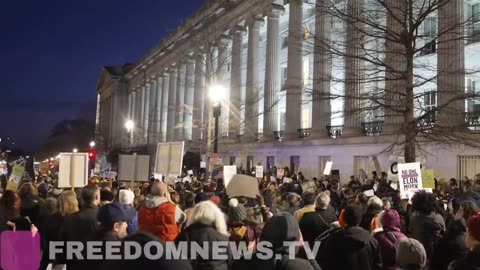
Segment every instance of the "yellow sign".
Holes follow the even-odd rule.
[[[430,189],[435,189],[434,172],[435,171],[428,169],[424,169],[426,170],[422,170],[422,174],[423,188],[425,189],[432,188]]]

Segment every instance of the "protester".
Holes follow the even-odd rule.
[[[360,226],[361,227],[370,232],[376,229],[378,226],[376,223],[376,218],[378,215],[382,210],[383,203],[381,199],[376,196],[372,196],[374,197],[369,198],[367,202],[367,207],[366,211],[363,216]]]
[[[398,270],[424,270],[427,263],[427,255],[425,250],[422,244],[418,241],[414,239],[410,238],[405,238],[398,241],[395,246],[396,250],[396,261]]]
[[[323,270],[383,270],[382,260],[379,247],[377,242],[370,234],[370,233],[359,226],[363,212],[362,207],[354,204],[345,207],[344,217],[346,224],[346,228],[335,231],[321,243],[320,249],[317,255],[316,260]]]
[[[121,204],[126,216],[126,221],[128,226],[127,228],[127,232],[129,235],[137,232],[138,230],[138,217],[137,212],[133,206],[135,196],[133,192],[134,191],[123,189],[119,191],[118,196],[118,200],[120,204]]]
[[[287,212],[291,214],[292,215],[294,215],[295,212],[300,209],[298,205],[299,205],[299,195],[296,193],[290,193],[287,195],[287,199],[288,207],[285,212]]]
[[[0,202],[0,220],[2,223],[0,228],[0,232],[6,230],[31,230],[31,221],[21,215],[21,200],[18,194],[12,191],[8,190],[3,193],[2,199],[1,197]]]
[[[283,270],[292,269],[313,269],[320,270],[320,268],[314,260],[309,261],[296,256],[293,260],[289,259],[290,255],[296,255],[299,250],[298,245],[294,250],[296,254],[289,254],[289,247],[284,244],[284,242],[290,242],[301,241],[302,239],[298,225],[298,223],[294,217],[287,213],[281,213],[270,218],[264,226],[258,242],[267,242],[271,243],[273,255],[268,258],[261,259],[258,253],[254,253],[251,260],[242,259],[234,261],[231,270],[255,269],[262,270],[274,270],[279,269]]]
[[[98,225],[97,236],[96,240],[107,241],[112,241],[119,240],[127,236],[127,217],[121,205],[117,202],[113,202],[105,205],[99,208],[97,218]]]
[[[419,241],[424,247],[426,251],[428,260],[430,261],[433,250],[433,245],[441,236],[446,231],[444,220],[441,215],[435,212],[436,206],[436,197],[433,193],[429,193],[424,191],[419,191],[412,197],[412,210],[413,212],[410,218],[409,228],[408,229],[411,234],[411,237]]]
[[[480,269],[480,213],[477,213],[469,218],[466,224],[466,228],[465,241],[468,252],[464,257],[453,262],[448,269],[451,270],[476,270]]]
[[[228,239],[228,235],[226,223],[224,216],[220,209],[213,203],[210,201],[203,201],[195,206],[190,215],[186,229],[181,232],[175,240],[175,244],[183,241],[187,242],[190,248],[192,242],[208,244],[209,255],[207,259],[201,258],[197,253],[197,257],[192,259],[191,263],[195,270],[205,270],[209,269],[216,270],[227,270],[229,267],[230,261],[232,257],[230,249],[227,246],[225,254],[224,252],[219,255],[227,255],[227,260],[221,260],[213,258],[213,251],[219,251],[213,248],[213,243],[219,241],[227,243]],[[191,258],[190,253],[187,258]]]
[[[367,196],[362,192],[359,192],[355,198],[355,202],[361,206],[364,213],[367,211],[368,205],[368,200],[369,200]]]
[[[104,206],[105,205],[113,202],[115,198],[114,194],[108,189],[104,188],[103,187],[100,191],[100,206]]]
[[[450,263],[455,260],[459,259],[465,256],[468,250],[465,242],[466,222],[462,217],[458,216],[451,220],[447,226],[447,230],[444,236],[435,243],[430,266],[431,269],[440,270],[447,270]]]
[[[38,192],[33,184],[29,182],[25,182],[19,187],[18,194],[21,200],[21,216],[28,217],[31,222],[35,224],[37,223],[37,219],[39,214],[41,205],[43,204],[43,200],[38,196]]]
[[[260,234],[261,230],[257,224],[253,221],[247,219],[246,211],[243,205],[240,204],[236,198],[232,198],[229,202],[228,215],[228,228],[230,235],[228,239],[237,243],[241,242],[245,242],[249,246],[253,247]]]
[[[324,232],[329,229],[331,224],[337,220],[333,212],[328,210],[330,199],[329,192],[322,192],[317,195],[315,202],[315,211],[304,214],[299,223],[299,227],[303,236],[303,240],[309,243],[312,248],[316,238]]]
[[[314,212],[315,210],[315,194],[310,192],[305,192],[302,197],[303,204],[304,204],[303,208],[300,209],[295,212],[294,211],[294,216],[298,222],[299,221],[300,221],[305,213]]]
[[[380,222],[382,226],[382,231],[373,234],[373,237],[377,240],[381,253],[383,264],[384,270],[395,270],[396,266],[395,257],[396,259],[396,250],[395,243],[399,240],[407,237],[400,231],[401,222],[399,214],[396,210],[390,209],[391,210],[386,210],[382,213]]]
[[[179,206],[169,201],[169,195],[167,185],[162,182],[157,182],[152,185],[150,194],[146,198],[145,204],[140,206],[138,210],[138,222],[140,231],[151,233],[159,238],[163,241],[173,241],[179,233],[180,229],[180,225],[186,221],[186,216]]]

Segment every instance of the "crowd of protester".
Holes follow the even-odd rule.
[[[419,191],[410,200],[402,199],[398,190],[393,189],[384,172],[379,176],[374,172],[370,180],[360,181],[354,177],[343,188],[337,180],[324,178],[308,180],[300,173],[294,174],[286,170],[284,174],[293,180],[287,183],[278,178],[273,182],[268,174],[259,181],[260,194],[255,198],[228,198],[222,179],[207,181],[201,178],[169,185],[162,180],[155,179],[136,187],[126,187],[124,183],[109,180],[90,184],[74,191],[53,188],[43,177],[34,182],[23,182],[17,191],[6,190],[6,182],[2,180],[2,196],[0,200],[0,232],[9,230],[38,232],[41,236],[41,270],[54,266],[66,266],[67,270],[86,269],[192,269],[196,270],[261,269],[387,270],[402,269],[455,270],[480,269],[480,180],[458,181],[452,178],[449,183],[437,182],[433,193]],[[197,243],[223,241],[231,241],[237,244],[244,243],[252,256],[234,259],[229,249],[225,260],[198,257],[179,260],[160,259],[150,260],[143,256],[136,260],[88,260],[70,259],[62,252],[53,259],[49,256],[50,241],[134,241],[143,246],[152,241],[179,243]],[[268,259],[261,259],[255,246],[263,240],[271,243],[274,256]],[[284,245],[284,241],[298,241],[309,247],[296,246],[294,259],[288,257],[290,250]],[[308,253],[317,243],[318,250],[312,258]],[[305,183],[314,183],[308,191],[301,190]],[[373,189],[376,195],[368,197],[365,193]]]

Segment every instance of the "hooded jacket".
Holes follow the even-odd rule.
[[[353,227],[348,227],[337,231],[323,241],[317,254],[316,260],[323,270],[383,270],[382,260],[379,247],[377,241],[371,236],[369,232],[360,227],[357,226]]]
[[[427,258],[431,259],[434,244],[446,230],[444,221],[442,216],[438,214],[434,213],[427,215],[416,212],[414,212],[410,218],[409,226],[409,230],[411,234],[411,237],[421,242],[425,249],[427,254]]]
[[[371,227],[372,219],[376,217],[382,210],[381,206],[374,204],[368,206],[366,211],[363,216],[362,220],[359,226],[363,228],[368,231],[371,231]]]
[[[395,245],[396,241],[407,237],[400,231],[401,221],[399,214],[394,210],[386,210],[383,215],[381,219],[381,223],[383,227],[383,231],[377,232],[373,236],[378,242],[382,257],[383,264],[384,270],[395,270],[396,264],[395,260],[396,256],[396,250]]]
[[[449,270],[480,270],[480,247],[477,247],[470,251],[462,258],[451,263],[448,269]]]
[[[456,219],[456,218],[449,223],[446,234],[435,244],[434,251],[432,256],[431,265],[431,269],[440,270],[447,270],[450,263],[455,260],[462,258],[466,254],[468,250],[465,244],[464,235],[466,231],[466,226],[463,218]]]
[[[145,201],[145,204],[139,207],[138,212],[138,220],[139,230],[145,232],[153,234],[165,242],[168,241],[173,241],[179,233],[179,224],[185,223],[186,215],[178,206],[168,201],[167,197],[153,196],[148,196]]]

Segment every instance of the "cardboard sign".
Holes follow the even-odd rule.
[[[188,170],[187,173],[189,175],[193,175],[193,173],[194,175],[193,170]]]
[[[315,193],[317,191],[317,187],[314,181],[309,181],[307,182],[303,184],[302,183],[302,188],[303,192],[308,192]]]
[[[263,178],[263,166],[259,165],[260,166],[256,166],[255,174],[256,178]]]
[[[257,195],[259,195],[258,182],[256,178],[245,175],[235,174],[226,187],[227,194],[230,198],[237,197],[241,196],[249,198],[256,198]]]
[[[422,176],[423,188],[428,189],[435,189],[434,171],[430,169],[424,169],[426,170],[422,170]]]
[[[153,174],[155,179],[157,179],[161,181],[163,178],[162,174],[159,174],[155,173]]]
[[[224,166],[223,169],[224,181],[224,185],[227,186],[233,177],[233,176],[237,174],[237,169],[236,165],[232,165],[230,166]]]
[[[378,175],[380,175],[382,171],[381,168],[378,158],[375,154],[374,156],[373,154],[372,159],[374,163],[375,168]]]
[[[372,188],[371,190],[367,190],[363,192],[365,196],[366,195],[367,197],[371,197],[375,196],[374,191]]]
[[[71,183],[73,182],[74,186],[78,188],[86,186],[88,183],[88,166],[89,162],[88,153],[61,153],[60,156],[59,173],[58,188],[66,188],[71,187]]]
[[[333,164],[333,162],[329,161],[327,161],[325,165],[325,168],[323,174],[326,175],[330,175],[331,173],[332,168]]]
[[[278,169],[277,172],[277,178],[281,178],[280,179],[284,176],[284,169]]]
[[[119,155],[119,168],[118,181],[135,181],[148,182],[150,176],[149,172],[150,170],[150,156],[146,155]]]
[[[200,168],[206,168],[206,162],[202,162],[204,161],[200,162]]]
[[[398,172],[400,192],[402,199],[410,199],[416,191],[423,189],[422,175],[419,161],[414,163],[398,163]]]
[[[182,174],[182,168],[184,152],[184,141],[180,142],[175,142],[161,143],[157,144],[157,149],[155,163],[155,172],[163,175],[167,175],[178,176]]]

